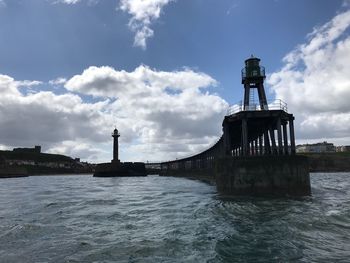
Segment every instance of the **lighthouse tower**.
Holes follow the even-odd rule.
[[[255,105],[251,105],[250,106],[250,97],[251,89],[256,88],[258,92],[260,108],[260,110],[268,110],[268,106],[265,92],[263,83],[265,78],[266,78],[265,73],[265,68],[262,66],[260,66],[260,59],[255,57],[253,55],[245,61],[245,66],[242,70],[242,83],[244,86],[245,91],[244,94],[244,111],[250,110],[256,110]],[[252,106],[255,108],[253,109],[250,107]]]
[[[118,154],[119,147],[118,144],[118,139],[120,136],[120,135],[117,129],[115,128],[112,134],[113,140],[114,138],[113,149],[113,158],[112,162],[114,163],[118,163],[120,162]]]

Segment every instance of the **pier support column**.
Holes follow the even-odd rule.
[[[231,147],[230,132],[229,125],[225,120],[223,126],[224,133],[223,138],[224,150],[224,154],[227,155],[232,155],[231,152]]]
[[[261,135],[258,137],[259,143],[259,155],[263,155],[263,145],[262,142],[263,144],[263,139]]]
[[[247,156],[245,155],[249,155],[248,148],[248,132],[247,125],[247,121],[244,117],[244,119],[242,119],[242,145],[243,151],[242,155]]]
[[[289,130],[290,134],[291,148],[291,154],[294,155],[296,153],[295,144],[294,126],[294,117],[293,117],[289,119]]]
[[[271,126],[269,129],[269,130],[271,141],[272,155],[276,155],[277,153],[276,144],[274,130]]]
[[[287,124],[285,123],[282,124],[283,129],[283,133],[284,149],[284,154],[287,155],[289,154],[288,147],[288,141],[287,128]]]
[[[277,120],[277,127],[278,143],[278,154],[281,155],[283,154],[283,150],[282,137],[281,125],[281,121],[280,116]]]
[[[265,130],[264,133],[264,155],[268,155],[271,154],[271,151],[269,139],[268,130]]]

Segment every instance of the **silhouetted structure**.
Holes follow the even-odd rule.
[[[29,153],[41,153],[41,146],[36,146],[33,148],[14,148],[13,150],[14,152]]]
[[[118,139],[120,136],[120,135],[117,129],[115,128],[112,134],[113,140],[113,158],[112,162],[118,162],[116,163],[120,162],[119,158],[118,154],[119,156],[118,150],[119,152],[119,144]]]
[[[242,83],[244,86],[244,110],[250,110],[249,104],[250,100],[251,89],[256,88],[258,91],[260,106],[260,110],[268,110],[268,106],[265,92],[263,83],[265,78],[265,68],[262,66],[260,66],[260,60],[252,55],[249,59],[245,60],[245,68],[243,68],[241,72],[242,74]],[[255,110],[255,105],[253,105],[253,106]]]
[[[201,153],[187,158],[161,163],[161,175],[180,175],[204,178],[210,180],[215,180],[219,190],[229,194],[280,194],[307,195],[311,193],[307,161],[306,157],[295,155],[294,115],[287,113],[287,104],[280,100],[267,101],[264,88],[265,70],[260,64],[260,59],[252,57],[245,61],[245,66],[242,70],[242,83],[244,87],[244,101],[236,104],[229,108],[228,112],[223,121],[223,134],[216,144]],[[250,95],[254,88],[258,90],[259,100],[257,104]]]
[[[70,157],[62,155],[56,154],[42,153],[39,145],[34,148],[17,148],[12,151],[0,151],[0,174],[9,173],[11,168],[12,174],[17,170],[19,171],[26,170],[28,175],[45,174],[55,174],[92,173],[92,165],[85,163],[80,162],[79,158],[74,159]]]
[[[294,127],[293,122],[294,118],[292,114],[287,113],[287,104],[280,100],[271,103],[270,110],[267,102],[263,83],[265,78],[265,68],[259,65],[260,59],[252,57],[245,61],[245,67],[242,71],[242,82],[244,85],[244,103],[241,111],[226,116],[223,123],[224,135],[225,155],[241,156],[256,155],[282,155],[295,154],[295,144]],[[259,107],[249,99],[250,90],[254,88],[258,89],[259,101]],[[290,150],[289,152],[288,141],[290,142]],[[289,137],[288,134],[287,127],[289,127]]]
[[[120,135],[117,129],[115,128],[112,134],[113,140],[113,160],[109,163],[102,163],[97,165],[93,177],[116,177],[139,176],[148,176],[145,168],[145,164],[141,162],[120,162],[119,157],[119,144],[118,140]]]

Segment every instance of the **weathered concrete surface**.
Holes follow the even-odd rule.
[[[215,174],[218,191],[224,194],[235,195],[280,195],[303,196],[311,194],[310,181],[307,156],[250,156],[248,157],[242,157],[238,158],[226,157],[218,159],[215,166]]]
[[[102,163],[97,165],[93,176],[96,177],[121,177],[142,176],[147,176],[146,170],[145,168],[145,164],[141,162],[123,162],[113,161],[110,163]]]
[[[302,155],[308,156],[310,172],[350,172],[350,153],[346,152],[342,153],[338,153],[315,153],[301,154]]]
[[[0,166],[0,178],[7,178],[24,177],[28,177],[28,173],[26,169],[22,167],[13,167],[9,166],[5,167],[6,166]]]
[[[214,169],[208,168],[206,169],[193,169],[189,170],[183,169],[171,170],[171,169],[159,171],[159,175],[162,176],[184,177],[186,178],[198,180],[206,182],[210,184],[215,184]]]

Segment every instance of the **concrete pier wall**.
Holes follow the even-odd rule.
[[[190,169],[192,170],[181,169],[171,170],[173,169],[163,170],[159,171],[159,175],[162,176],[184,177],[187,178],[192,179],[199,180],[212,184],[216,184],[214,172],[214,168],[209,168],[205,169]]]
[[[215,170],[215,174],[218,191],[224,194],[233,195],[280,195],[303,196],[311,194],[309,171],[307,156],[292,156],[254,156],[235,158],[230,157],[217,159]]]
[[[13,167],[9,166],[5,167],[6,166],[0,166],[0,178],[8,178],[23,177],[27,177],[28,175],[28,174],[27,170],[23,167]]]
[[[232,195],[253,195],[302,196],[311,195],[308,159],[304,156],[262,156],[232,157],[223,157],[216,160],[214,168],[200,169],[166,169],[159,172],[161,176],[168,176],[183,177],[200,180],[216,184],[219,192],[223,194]]]

